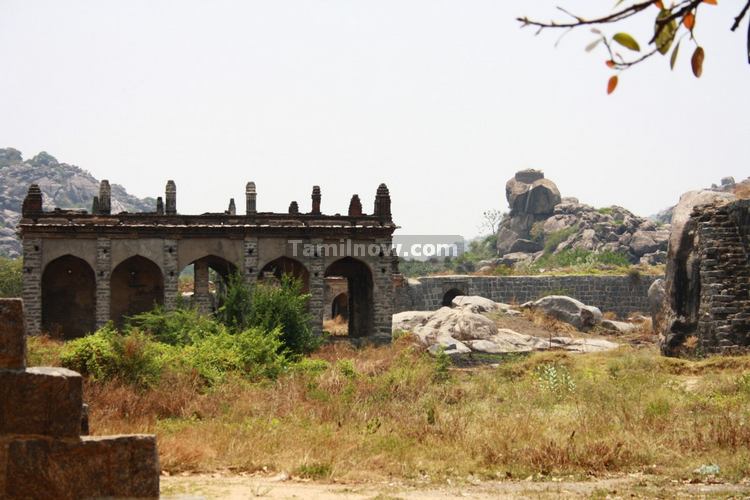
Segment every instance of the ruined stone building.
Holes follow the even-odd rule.
[[[226,212],[185,215],[178,213],[175,182],[168,181],[164,200],[160,197],[152,213],[113,213],[109,183],[102,180],[99,196],[94,198],[91,213],[83,210],[42,210],[42,193],[35,184],[30,187],[24,202],[19,230],[23,245],[24,268],[23,292],[28,333],[59,333],[67,338],[84,335],[111,320],[120,324],[125,317],[162,305],[169,310],[179,303],[178,277],[187,266],[194,266],[193,304],[205,311],[210,309],[209,268],[224,278],[238,271],[250,285],[260,280],[291,274],[300,279],[305,290],[311,294],[309,306],[316,330],[321,331],[323,318],[345,312],[349,320],[349,336],[390,340],[393,308],[393,280],[398,271],[397,260],[391,250],[392,235],[397,226],[392,222],[390,194],[385,184],[378,186],[372,214],[364,214],[359,196],[353,195],[347,214],[324,215],[321,211],[321,190],[316,185],[312,191],[310,212],[302,213],[296,201],[291,202],[288,213],[258,212],[256,186],[251,182],[246,185],[246,214],[238,214],[233,199]]]
[[[685,195],[676,209],[676,219],[681,205],[685,205],[679,220],[673,223],[666,277],[661,346],[664,355],[678,355],[691,345],[702,354],[746,351],[750,346],[750,200],[732,200],[730,196],[718,197],[717,193],[705,192]],[[702,204],[690,200],[695,197]]]

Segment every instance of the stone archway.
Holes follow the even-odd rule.
[[[111,289],[111,295],[110,318],[118,325],[122,325],[125,317],[148,311],[164,303],[164,280],[162,272],[158,265],[144,257],[137,255],[123,261],[113,270],[110,283]]]
[[[452,307],[452,302],[455,297],[465,295],[464,292],[457,288],[452,288],[444,293],[442,301],[442,306],[447,307]]]
[[[185,267],[184,272],[192,266],[193,275],[192,292],[192,305],[205,314],[212,312],[220,306],[220,301],[224,294],[231,275],[237,272],[237,267],[231,262],[221,257],[209,255],[195,260]],[[189,280],[186,284],[188,295],[190,290]]]
[[[348,321],[349,315],[349,298],[348,293],[342,292],[336,296],[333,300],[331,304],[331,318],[335,319],[336,317],[340,316],[344,320]]]
[[[349,315],[348,332],[349,337],[364,337],[371,336],[374,332],[374,304],[373,279],[371,270],[364,262],[350,257],[346,257],[333,262],[325,271],[325,277],[339,276],[347,279],[348,287],[348,311]]]
[[[80,337],[96,329],[96,288],[95,273],[89,264],[82,259],[69,255],[64,255],[52,261],[45,267],[42,278],[42,329],[53,337],[68,339]]]
[[[290,275],[300,280],[303,293],[308,293],[310,283],[309,272],[305,266],[300,262],[294,259],[283,256],[275,259],[265,264],[259,273],[259,280],[272,279],[280,280],[285,275]]]

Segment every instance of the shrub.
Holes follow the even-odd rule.
[[[284,347],[294,354],[304,354],[314,350],[320,346],[322,339],[313,333],[311,325],[311,318],[307,310],[307,302],[310,296],[302,293],[302,282],[290,275],[284,275],[279,284],[271,284],[259,283],[255,286],[251,298],[251,304],[246,319],[247,325],[269,332],[279,329],[281,333],[280,339]]]
[[[126,330],[135,328],[151,334],[155,340],[171,345],[187,345],[209,336],[215,335],[224,331],[224,326],[209,316],[203,315],[194,309],[178,309],[171,311],[165,311],[160,305],[154,309],[128,318]]]
[[[225,331],[202,339],[191,345],[185,347],[176,353],[173,363],[183,369],[194,370],[208,383],[212,384],[223,380],[228,373],[236,372],[252,379],[263,377],[274,378],[280,374],[287,365],[287,360],[280,338],[280,330],[276,329],[267,332],[257,328],[251,328],[233,335]]]
[[[252,297],[251,291],[245,282],[241,274],[237,273],[233,273],[228,280],[225,296],[223,298],[223,305],[219,308],[218,317],[224,324],[235,331],[239,331],[243,330],[249,326],[248,321],[251,315],[252,305]]]
[[[0,257],[0,297],[20,297],[22,290],[22,259],[11,259],[4,257]]]
[[[145,386],[153,385],[161,376],[168,346],[154,341],[147,335],[135,329],[123,335],[116,331],[110,323],[91,335],[70,341],[63,347],[60,357],[63,366],[98,380],[117,378],[134,385]]]

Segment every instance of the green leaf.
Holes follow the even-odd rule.
[[[656,36],[655,43],[658,50],[662,55],[666,55],[669,51],[678,29],[678,23],[673,19],[668,23],[662,26],[660,31],[660,21],[669,17],[671,14],[669,10],[663,8],[657,16],[655,26],[654,28]]]
[[[675,66],[677,58],[679,51],[680,44],[678,41],[677,45],[675,45],[674,49],[670,58],[670,68],[673,70]]]
[[[630,35],[626,33],[621,32],[613,35],[613,40],[619,44],[633,51],[640,52],[640,47],[637,41]]]

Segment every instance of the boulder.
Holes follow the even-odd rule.
[[[559,320],[570,324],[584,332],[602,321],[602,312],[597,308],[592,306],[588,306],[573,298],[559,295],[551,295],[532,302],[527,302],[520,307],[525,308],[538,309],[547,314]]]
[[[665,290],[665,279],[659,278],[654,281],[650,286],[648,290],[648,297],[649,309],[652,321],[653,328],[657,330],[660,323],[660,317],[663,311],[665,304],[666,293]]]
[[[543,245],[535,241],[530,240],[526,239],[516,239],[511,246],[509,252],[512,253],[534,253],[543,249]]]
[[[511,214],[521,213],[537,215],[546,214],[552,215],[555,206],[561,201],[560,193],[555,183],[547,179],[542,178],[529,183],[520,181],[515,177],[506,183],[506,196],[511,210]]]
[[[428,311],[405,311],[393,315],[392,322],[392,331],[412,332],[418,326],[420,326],[427,322],[432,313]]]
[[[653,266],[654,265],[665,264],[667,259],[667,251],[660,250],[653,253],[649,253],[642,256],[639,261],[640,264],[645,265]]]
[[[527,264],[533,262],[533,255],[528,253],[516,252],[514,253],[508,253],[503,256],[500,263],[503,265],[510,267],[514,267],[518,264]]]
[[[655,240],[653,236],[654,231],[645,231],[639,229],[634,233],[630,242],[630,247],[633,254],[639,258],[646,254],[655,252],[659,249],[659,245]]]
[[[603,319],[600,324],[603,329],[621,334],[628,333],[636,329],[638,326],[631,323],[613,320]]]

